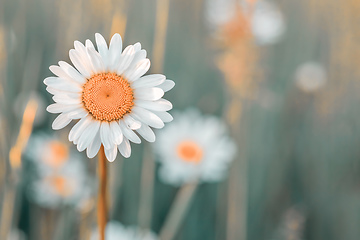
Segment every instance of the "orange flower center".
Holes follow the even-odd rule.
[[[134,105],[133,100],[133,91],[128,81],[122,77],[114,73],[103,73],[96,75],[92,76],[83,87],[82,99],[85,109],[96,119],[100,121],[107,121],[109,122],[121,119],[124,115],[130,112],[133,105]]]
[[[187,141],[189,140],[181,142],[180,142],[178,146],[177,147],[177,153],[179,157],[183,160],[187,162],[199,163],[202,160],[203,152],[202,148],[196,143],[192,141]]]
[[[58,194],[64,197],[69,196],[72,192],[72,190],[68,187],[67,182],[67,181],[64,177],[60,176],[51,176],[46,179],[51,185],[57,194]]]
[[[53,167],[59,167],[63,164],[68,160],[69,154],[68,148],[64,143],[57,141],[51,141],[50,143],[49,141],[48,150],[50,151],[46,151],[43,157],[44,162],[48,164]]]

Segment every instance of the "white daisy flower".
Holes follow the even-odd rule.
[[[28,192],[30,199],[41,206],[48,208],[55,208],[61,205],[73,205],[79,207],[83,200],[90,198],[91,190],[89,186],[87,177],[84,166],[80,160],[76,159],[73,159],[65,163],[59,168],[50,168],[42,167],[38,168],[38,178],[32,182]]]
[[[56,136],[47,134],[48,133],[37,133],[33,134],[29,140],[25,153],[28,159],[35,163],[37,167],[52,168],[58,168],[60,167],[71,158],[77,158],[81,156],[76,156],[76,152],[70,152],[69,146],[62,141]]]
[[[126,227],[124,226],[120,223],[116,221],[111,221],[106,225],[105,234],[105,239],[108,240],[119,240],[117,239],[126,240],[156,240],[158,239],[156,235],[150,231],[148,230],[143,230],[137,227]],[[99,235],[98,231],[94,231],[91,237],[91,240],[98,240],[100,239],[98,235]]]
[[[75,119],[80,119],[71,130],[69,134],[69,140],[76,144],[79,152],[86,150],[88,158],[93,158],[103,144],[105,151],[105,155],[110,162],[115,160],[118,149],[124,157],[129,157],[131,153],[130,141],[136,143],[142,142],[134,130],[147,141],[154,142],[155,136],[151,128],[162,128],[165,122],[170,122],[173,118],[167,111],[172,108],[172,103],[162,98],[165,92],[169,91],[175,85],[173,81],[169,80],[162,74],[154,74],[143,76],[150,69],[150,61],[146,57],[146,52],[139,43],[129,46],[122,50],[122,39],[118,33],[113,36],[108,47],[104,38],[98,32],[95,36],[98,51],[90,40],[86,40],[85,46],[78,41],[73,42],[75,49],[71,49],[69,53],[70,58],[75,68],[65,62],[60,61],[58,66],[51,66],[50,70],[57,76],[45,78],[44,82],[47,86],[47,91],[54,95],[53,99],[56,103],[50,105],[47,109],[50,113],[61,113],[52,124],[54,130],[62,129]]]
[[[260,45],[264,45],[273,44],[279,41],[283,35],[286,29],[285,22],[282,12],[278,8],[276,4],[270,1],[261,0],[256,2],[253,14],[251,23],[252,27],[252,31],[256,41]]]
[[[319,89],[325,85],[327,80],[327,75],[325,70],[322,64],[319,63],[314,61],[310,61],[304,63],[298,67],[295,73],[295,82],[298,88],[299,88],[305,92],[313,92]]]
[[[254,8],[250,10],[249,0],[206,0],[206,11],[205,15],[210,29],[214,31],[232,21],[232,19],[236,17],[237,11],[242,11],[245,15],[252,11],[251,24],[251,30],[256,42],[260,45],[266,45],[275,43],[279,41],[283,35],[286,29],[285,22],[283,15],[276,4],[270,1],[264,0],[259,0],[254,3]],[[221,37],[220,35],[215,37]]]
[[[219,181],[225,177],[229,163],[232,161],[236,150],[235,144],[226,133],[226,127],[224,123],[214,116],[201,116],[200,112],[194,109],[190,109],[181,114],[176,114],[177,120],[164,129],[158,136],[158,140],[155,146],[155,150],[159,156],[159,160],[161,165],[159,174],[162,180],[167,183],[177,186],[197,180],[205,182],[214,182]]]

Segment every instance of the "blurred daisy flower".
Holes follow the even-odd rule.
[[[119,240],[117,239],[126,240],[158,240],[157,236],[153,233],[147,230],[143,230],[136,227],[125,227],[120,223],[116,221],[110,221],[106,226],[105,235],[105,239],[108,240]],[[94,231],[92,235],[91,240],[99,240],[98,233],[98,231]]]
[[[40,168],[36,180],[33,181],[28,192],[30,199],[39,205],[46,208],[56,208],[62,205],[72,205],[80,208],[82,202],[90,197],[91,189],[88,184],[88,181],[84,166],[80,160],[72,159],[71,161],[67,161],[61,168],[51,169],[53,168]]]
[[[27,148],[26,155],[35,167],[36,173],[36,177],[31,183],[29,191],[29,198],[41,206],[49,208],[55,208],[62,204],[76,205],[90,196],[91,192],[86,171],[78,152],[71,152],[68,146],[57,137],[43,133],[35,134],[31,137]]]
[[[25,153],[28,158],[35,163],[37,167],[45,167],[58,168],[60,167],[71,158],[74,158],[76,153],[71,153],[71,156],[69,146],[62,141],[54,135],[50,135],[46,133],[42,132],[43,133],[38,133],[32,134],[27,146]]]
[[[219,181],[225,177],[229,163],[233,160],[236,150],[235,144],[226,133],[226,127],[224,123],[214,116],[202,116],[198,110],[190,109],[183,113],[176,115],[177,119],[159,134],[155,149],[158,155],[161,165],[159,174],[161,179],[166,183],[178,186],[190,182],[198,180],[204,182],[214,182]]]
[[[295,73],[295,80],[297,87],[304,91],[305,92],[313,92],[319,89],[324,86],[327,80],[326,72],[324,68],[320,63],[312,61],[311,61],[304,63],[298,67]]]
[[[206,18],[211,30],[225,27],[230,28],[229,24],[233,24],[239,21],[239,16],[250,16],[250,30],[256,41],[259,45],[273,44],[279,41],[285,32],[286,28],[284,17],[282,13],[278,8],[276,4],[270,1],[264,0],[255,1],[249,0],[206,0]],[[240,18],[241,25],[240,27],[246,28],[246,23]],[[216,33],[221,35],[221,31]]]
[[[106,157],[109,161],[115,161],[118,149],[124,157],[129,157],[131,153],[130,141],[136,143],[142,142],[134,130],[146,140],[150,142],[155,142],[155,136],[151,128],[164,128],[164,122],[172,122],[172,116],[166,112],[172,108],[172,103],[162,98],[165,92],[169,91],[175,85],[173,81],[169,80],[162,74],[154,74],[143,76],[150,69],[150,61],[146,57],[146,51],[142,49],[140,42],[129,46],[122,50],[122,39],[118,33],[113,36],[108,47],[103,35],[95,34],[97,51],[90,40],[86,40],[85,46],[79,41],[74,42],[75,49],[71,49],[69,53],[70,58],[75,68],[63,61],[59,61],[59,66],[50,66],[50,70],[57,76],[45,78],[44,82],[47,86],[47,91],[53,95],[54,104],[48,105],[47,112],[60,114],[54,121],[52,125],[54,130],[62,129],[75,119],[80,119],[72,128],[69,134],[69,140],[76,144],[79,152],[86,150],[88,158],[93,158],[103,144]]]

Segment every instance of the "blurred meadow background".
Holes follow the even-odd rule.
[[[200,240],[355,240],[360,239],[360,87],[360,35],[358,29],[360,21],[360,2],[356,0],[306,0],[300,1],[268,0],[93,0],[85,1],[55,0],[0,0],[0,203],[0,240],[60,240],[91,239],[96,226],[97,159],[87,159],[85,152],[79,153],[67,138],[68,130],[52,131],[51,124],[55,117],[44,110],[52,101],[42,80],[52,75],[48,68],[61,60],[70,62],[68,55],[75,39],[83,43],[87,39],[94,40],[94,33],[100,32],[108,42],[114,33],[120,33],[126,46],[140,41],[151,62],[150,73],[163,73],[177,84],[165,97],[173,103],[173,112],[182,112],[194,107],[207,116],[215,116],[225,123],[237,149],[223,179],[215,182],[200,182],[195,186],[175,186],[165,183],[159,173],[159,162],[152,143],[132,144],[132,156],[127,160],[119,154],[113,163],[108,163],[109,175],[109,221],[125,227],[131,226],[151,231],[151,237],[122,237],[120,232],[110,239],[171,239],[160,235],[165,229],[176,229],[173,239]],[[68,171],[50,172],[42,167],[42,160],[50,162],[52,167],[57,168],[64,160],[75,164]],[[174,209],[174,202],[179,202],[172,222],[167,218]],[[69,191],[66,184],[71,184],[73,190]],[[64,176],[71,180],[65,183]]]

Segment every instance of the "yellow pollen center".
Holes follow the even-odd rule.
[[[85,109],[96,119],[100,121],[107,121],[109,122],[121,119],[125,114],[130,113],[132,106],[134,105],[133,100],[133,91],[128,81],[122,77],[114,73],[103,73],[96,75],[92,76],[83,87],[82,99]]]
[[[187,162],[199,163],[202,159],[203,155],[203,151],[201,147],[196,143],[192,141],[183,141],[179,143],[177,147],[177,153],[179,157],[183,160]]]
[[[57,168],[59,167],[67,161],[69,156],[69,151],[67,146],[63,143],[59,141],[51,141],[50,143],[49,141],[48,150],[50,151],[46,151],[43,157],[44,162],[53,167]]]
[[[51,185],[57,194],[58,194],[64,197],[69,196],[72,192],[73,191],[69,188],[68,188],[66,179],[64,177],[60,176],[53,176],[48,178],[47,179],[47,180]]]

